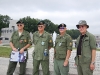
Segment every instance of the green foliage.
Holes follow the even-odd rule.
[[[7,27],[9,27],[9,21],[11,18],[10,17],[6,15],[1,15],[0,13],[0,32],[1,34],[1,29]]]
[[[30,16],[26,16],[28,17],[25,17],[21,19],[19,19],[23,21],[25,25],[24,29],[28,31],[28,32],[32,32],[32,33],[38,30],[37,27],[37,23],[41,20],[39,19],[30,18]],[[57,34],[59,34],[58,25],[53,23],[53,22],[48,19],[44,19],[46,26],[45,30],[50,33],[53,34],[54,30]],[[74,39],[76,39],[79,35],[80,34],[78,30],[71,29],[73,30],[67,30],[67,33]]]
[[[50,33],[54,33],[54,31],[57,33],[59,33],[58,29],[58,25],[55,25],[54,23],[47,19],[44,20],[46,24],[46,26],[45,30]]]
[[[75,29],[77,30],[73,29],[70,29],[72,30],[67,30],[67,34],[69,34],[72,38],[73,39],[77,39],[77,38],[80,34],[79,30]]]
[[[41,20],[39,19],[30,18],[29,16],[19,19],[23,21],[25,25],[24,29],[28,31],[28,32],[32,32],[32,33],[38,30],[37,27],[37,23]],[[47,19],[44,19],[46,26],[45,30],[50,33],[53,33],[54,31],[58,33],[59,33],[57,26],[57,25],[54,24],[54,23]]]
[[[32,33],[38,30],[37,27],[37,23],[42,19],[36,19],[32,18],[29,16],[19,19],[23,21],[25,25],[24,29],[28,31],[28,32],[32,32]],[[53,22],[48,19],[44,19],[45,23],[46,23],[46,27],[45,30],[50,33],[52,34],[54,31],[58,34],[59,34],[58,25],[59,24],[54,24]],[[10,26],[9,25],[9,21],[11,18],[9,16],[5,15],[0,15],[0,32],[2,27],[3,28]],[[67,30],[67,33],[74,39],[76,39],[79,35],[80,34],[78,30],[71,29],[73,30]]]
[[[19,19],[23,21],[25,25],[24,29],[28,31],[28,32],[32,32],[32,33],[36,31],[37,31],[37,24],[39,20],[39,19],[30,18],[28,15],[27,17],[25,17],[21,19]]]

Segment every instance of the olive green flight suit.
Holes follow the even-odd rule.
[[[55,42],[55,48],[54,61],[54,67],[55,75],[68,75],[69,69],[69,63],[67,66],[63,66],[64,62],[66,58],[67,52],[67,50],[72,50],[72,38],[70,37],[71,36],[65,33],[64,36],[62,36],[58,35]]]
[[[81,49],[81,56],[79,57],[76,55],[75,59],[75,63],[77,66],[78,75],[93,75],[93,71],[91,70],[90,69],[90,65],[92,57],[92,50],[96,50],[96,40],[94,36],[95,35],[90,34],[92,33],[86,32],[85,36],[83,37]],[[80,36],[79,36],[76,42],[76,46],[78,47]]]
[[[11,41],[16,49],[18,48],[21,49],[22,48],[28,44],[32,44],[31,37],[30,39],[30,34],[26,31],[24,30],[21,35],[20,37],[18,31],[15,31],[12,35],[10,41],[10,43]],[[8,65],[7,75],[13,75],[13,73],[15,70],[17,63],[18,62],[9,61],[9,67]],[[19,62],[20,66],[20,74],[18,75],[25,75],[26,67],[26,65],[28,57],[28,53],[27,49],[24,51],[27,51],[27,57],[25,61],[26,62]]]
[[[39,68],[40,62],[42,67],[43,73],[43,75],[49,75],[49,51],[48,48],[53,47],[53,43],[51,35],[47,32],[45,30],[44,32],[41,36],[37,30],[33,35],[33,42],[35,46],[34,48],[33,57],[33,67],[34,71],[33,69],[33,75],[39,75]],[[47,54],[48,54],[46,57],[44,54],[44,50],[47,49]]]

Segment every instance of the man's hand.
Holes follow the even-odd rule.
[[[65,60],[63,65],[66,66],[68,65],[68,60]]]
[[[94,64],[90,64],[90,70],[94,70],[95,69],[95,65]]]
[[[15,48],[12,48],[13,51],[19,51]]]
[[[23,47],[20,51],[20,53],[23,53],[24,51]]]

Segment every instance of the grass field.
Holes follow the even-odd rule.
[[[12,49],[8,46],[9,47],[1,46],[0,49],[0,57],[7,57],[8,58],[10,54],[11,50]],[[97,51],[100,51],[100,49],[97,49]],[[76,50],[76,48],[72,48],[75,50]],[[30,48],[31,48],[31,47],[30,46]]]
[[[8,58],[10,54],[11,50],[11,48],[7,47],[0,47],[0,57],[7,57]]]

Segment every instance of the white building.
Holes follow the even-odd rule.
[[[13,31],[17,30],[17,27],[16,22],[19,20],[10,20],[9,28],[3,28],[1,29],[1,33],[2,43],[9,43],[9,40],[13,32]]]

